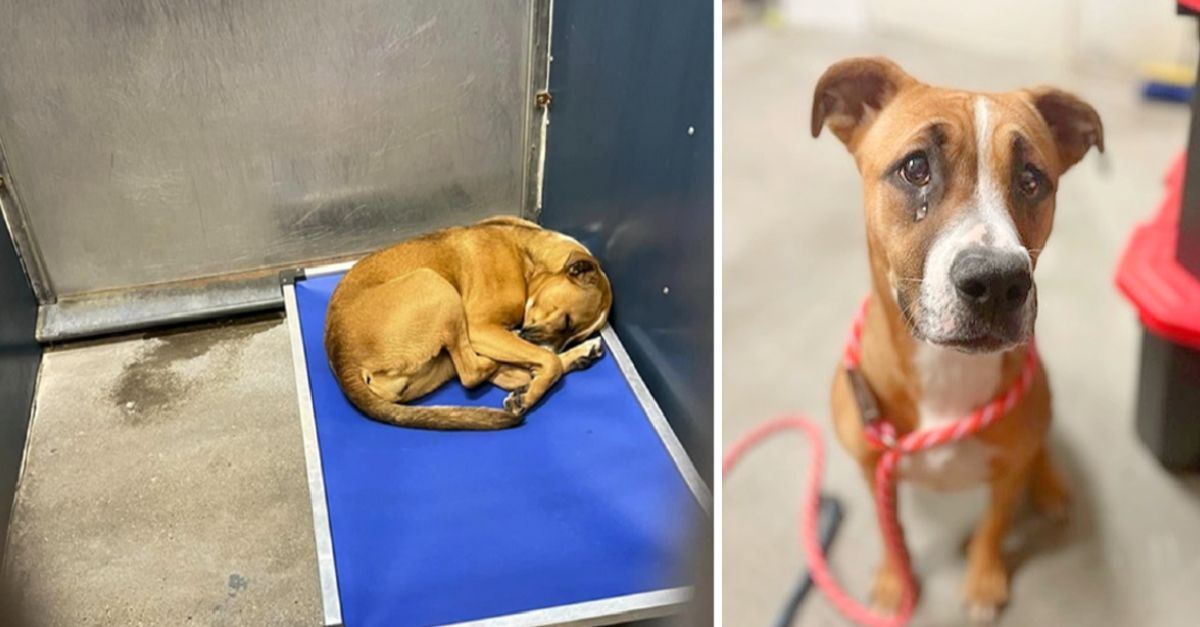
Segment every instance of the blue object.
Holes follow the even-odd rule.
[[[1168,83],[1152,81],[1143,82],[1142,89],[1142,98],[1149,100],[1155,100],[1173,102],[1187,103],[1191,101],[1193,94],[1193,85],[1180,85]]]
[[[688,585],[684,574],[690,525],[704,515],[610,354],[587,369],[569,374],[528,415],[524,426],[496,432],[439,432],[400,428],[365,419],[345,398],[335,382],[324,353],[322,336],[329,297],[341,274],[296,281],[295,289],[322,462],[343,619],[350,627],[439,625]],[[422,400],[424,404],[500,406],[506,392],[487,385],[469,392],[454,381]]]

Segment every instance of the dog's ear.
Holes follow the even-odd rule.
[[[1102,122],[1097,112],[1088,104],[1074,95],[1052,87],[1037,87],[1025,91],[1030,101],[1053,133],[1063,172],[1082,159],[1089,149],[1094,146],[1101,152],[1105,151]]]
[[[574,281],[582,285],[587,285],[594,284],[598,281],[598,277],[600,270],[598,261],[588,253],[577,251],[571,253],[563,267],[563,272]]]
[[[858,130],[866,128],[876,115],[896,94],[917,82],[895,63],[883,57],[859,57],[839,61],[828,68],[818,81],[814,94],[811,122],[812,137],[818,137],[823,127],[827,125],[842,142],[851,148]]]

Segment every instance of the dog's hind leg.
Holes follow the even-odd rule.
[[[465,315],[460,296],[456,307],[457,317],[453,324],[454,330],[452,337],[448,338],[447,351],[462,384],[468,388],[473,388],[493,377],[499,366],[497,362],[476,352],[471,342],[467,327]]]
[[[471,347],[462,300],[457,290],[443,277],[430,269],[419,269],[382,285],[371,288],[359,296],[371,310],[382,313],[363,326],[369,334],[356,338],[361,345],[374,347],[362,364],[364,380],[376,395],[392,402],[407,402],[422,397],[457,375],[466,386],[472,387],[490,378],[496,367],[495,362],[477,354]]]
[[[454,368],[447,355],[443,353],[414,372],[402,374],[399,370],[386,370],[364,374],[364,380],[368,386],[377,396],[393,402],[405,402],[417,399],[435,390],[454,376]]]
[[[532,375],[527,388],[514,390],[505,401],[505,408],[513,414],[520,415],[533,406],[564,373],[564,366],[558,355],[520,338],[509,329],[496,325],[483,325],[472,326],[471,335],[472,345],[483,355],[501,363],[519,366],[530,370]]]
[[[429,272],[437,278],[436,292],[443,304],[437,310],[441,319],[435,322],[444,333],[443,340],[446,352],[461,382],[465,387],[474,388],[492,377],[498,366],[497,362],[476,352],[470,338],[464,306],[461,296],[448,281],[435,273]],[[430,284],[429,289],[435,288]]]
[[[507,391],[515,391],[527,388],[533,377],[531,371],[523,367],[501,364],[496,370],[491,379],[491,383]]]
[[[1033,506],[1039,513],[1057,521],[1065,520],[1068,515],[1070,496],[1065,482],[1049,457],[1048,443],[1043,443],[1033,459],[1031,473],[1029,490]]]

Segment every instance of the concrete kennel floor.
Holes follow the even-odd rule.
[[[1145,104],[1136,99],[1134,78],[1105,69],[1069,71],[1041,63],[976,55],[889,37],[861,38],[750,27],[728,33],[724,45],[724,441],[726,446],[755,423],[782,412],[805,411],[828,426],[828,387],[851,315],[868,286],[859,181],[851,158],[828,131],[813,141],[808,130],[812,88],[823,69],[838,58],[867,53],[885,53],[928,82],[994,91],[1047,82],[1076,91],[1099,109],[1106,127],[1107,165],[1093,153],[1061,182],[1055,229],[1039,266],[1039,341],[1055,392],[1054,450],[1074,489],[1073,520],[1063,529],[1026,515],[1011,538],[1011,561],[1017,565],[1009,608],[999,620],[1003,625],[1182,626],[1200,623],[1200,479],[1164,473],[1136,440],[1133,429],[1139,333],[1134,313],[1113,288],[1111,274],[1130,226],[1151,214],[1162,195],[1161,174],[1186,141],[1187,107]],[[798,492],[807,458],[799,437],[787,437],[760,450],[724,486],[724,624],[752,627],[770,625],[804,564],[796,540]],[[962,546],[982,506],[983,491],[947,495],[903,489],[901,507],[923,592],[914,625],[959,625],[966,622],[959,594],[964,570]],[[848,512],[832,552],[833,567],[858,598],[865,598],[882,550],[865,483],[827,431],[831,449],[825,487],[842,501]],[[805,604],[797,624],[807,627],[847,624],[816,591]]]
[[[287,329],[281,318],[58,348],[45,354],[22,478],[19,485],[9,539],[8,569],[36,625],[318,625],[321,613],[312,525]]]

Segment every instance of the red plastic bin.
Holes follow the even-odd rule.
[[[1115,277],[1117,286],[1137,310],[1142,324],[1153,333],[1178,345],[1200,350],[1200,281],[1178,263],[1175,256],[1186,159],[1186,154],[1182,153],[1169,168],[1165,178],[1166,194],[1155,217],[1150,221],[1135,228],[1120,259]]]

